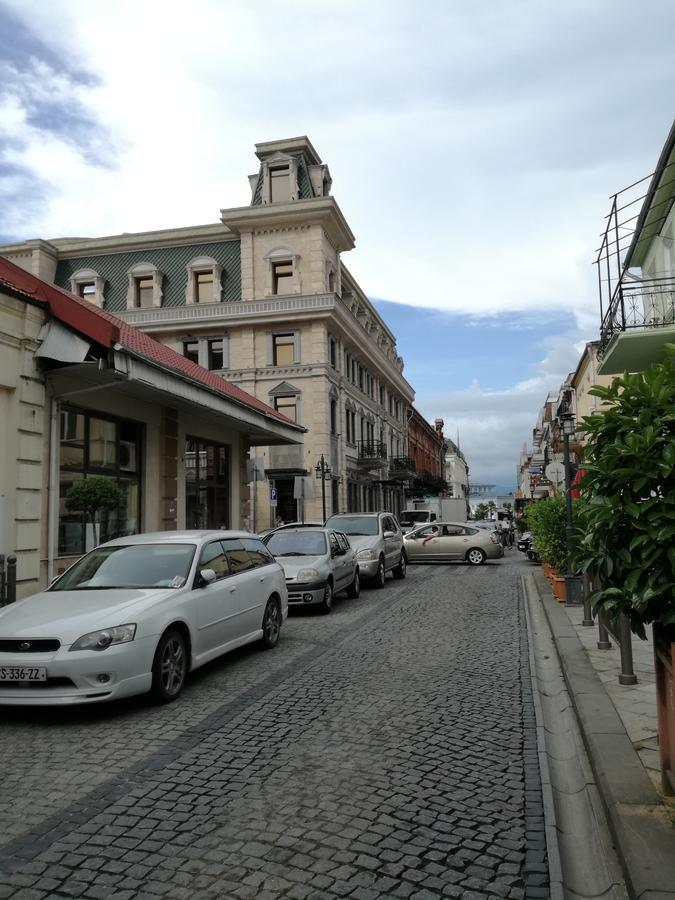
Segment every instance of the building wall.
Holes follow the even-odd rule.
[[[46,410],[46,395],[43,380],[35,365],[33,354],[38,345],[38,334],[45,318],[40,310],[21,301],[0,293],[0,420],[2,424],[2,443],[0,457],[0,553],[17,557],[17,596],[22,597],[34,592],[40,584],[42,529],[46,507],[44,490],[45,436],[48,431],[48,418]]]

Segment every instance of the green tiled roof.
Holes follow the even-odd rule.
[[[113,313],[125,310],[128,285],[127,271],[137,263],[146,262],[154,264],[163,274],[163,307],[184,306],[187,282],[186,264],[195,257],[209,256],[224,267],[221,280],[223,301],[229,302],[241,300],[241,280],[240,241],[234,241],[152,249],[103,255],[95,255],[62,260],[57,265],[55,284],[69,290],[71,276],[80,269],[91,268],[105,279],[105,309]]]

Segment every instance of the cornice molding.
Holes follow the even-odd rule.
[[[221,220],[232,232],[237,233],[287,225],[304,224],[320,224],[340,250],[345,251],[353,249],[355,245],[355,238],[334,197],[322,197],[305,200],[298,200],[287,203],[275,203],[264,205],[248,206],[221,210]]]

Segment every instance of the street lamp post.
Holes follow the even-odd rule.
[[[566,570],[565,574],[566,590],[566,602],[571,605],[577,605],[582,602],[581,593],[581,579],[573,574],[572,567],[572,561],[574,533],[570,457],[569,444],[571,435],[575,432],[575,424],[574,415],[568,412],[560,415],[563,435],[563,459],[565,474],[566,522],[565,530],[566,540]]]
[[[323,522],[326,523],[326,494],[325,485],[326,479],[331,477],[332,471],[329,465],[325,461],[324,455],[322,454],[319,461],[315,467],[316,478],[321,480],[322,509],[323,515]]]

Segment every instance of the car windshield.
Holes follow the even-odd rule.
[[[323,532],[304,531],[298,532],[281,530],[269,536],[265,542],[268,549],[275,557],[304,556],[318,556],[323,555],[327,552],[325,536]]]
[[[378,520],[377,516],[355,516],[338,516],[330,518],[326,523],[327,527],[331,527],[353,536],[378,535]]]
[[[429,518],[429,513],[426,511],[405,511],[401,513],[400,522],[403,525],[411,525],[415,523],[427,522]]]
[[[78,561],[53,584],[50,591],[87,590],[107,590],[115,588],[179,588],[186,584],[196,548],[194,544],[166,544],[146,544],[103,546],[95,549]]]

